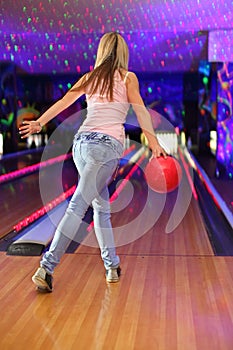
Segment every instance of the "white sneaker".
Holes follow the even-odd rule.
[[[39,267],[35,273],[32,277],[32,280],[34,284],[38,287],[38,290],[50,292],[52,292],[53,288],[52,285],[53,277],[47,273],[45,269],[43,267]]]
[[[119,281],[121,272],[121,268],[119,267],[115,268],[111,268],[107,270],[106,271],[106,281],[110,283],[114,283]]]

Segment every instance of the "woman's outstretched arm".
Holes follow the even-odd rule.
[[[40,132],[43,126],[58,115],[60,113],[71,105],[81,96],[86,92],[80,87],[85,76],[83,76],[78,82],[74,84],[73,88],[72,89],[68,90],[68,91],[61,99],[56,102],[47,110],[35,121],[24,121],[22,126],[20,126],[19,131],[21,138],[25,138],[34,133]],[[77,91],[78,90],[73,91],[73,89],[74,88],[79,90]]]
[[[149,145],[154,157],[158,157],[162,156],[166,157],[166,152],[161,146],[155,134],[150,115],[148,111],[145,106],[139,91],[139,85],[137,77],[134,73],[130,72],[127,79],[126,84],[127,88],[128,100],[132,105],[133,109],[135,112],[140,126],[143,132],[147,138]]]

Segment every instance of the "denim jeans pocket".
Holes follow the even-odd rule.
[[[82,144],[82,154],[83,158],[85,156],[86,161],[89,162],[99,163],[103,164],[113,160],[118,160],[119,158],[118,152],[115,151],[111,145],[107,144],[101,142],[101,143],[95,142],[97,143],[88,142],[90,143],[86,143]]]

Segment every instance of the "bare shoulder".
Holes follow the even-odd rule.
[[[123,79],[125,83],[129,80],[131,79],[129,78],[136,78],[135,72],[134,74],[132,71],[128,71],[124,69],[120,69],[120,75],[121,73],[122,81]]]
[[[86,81],[88,79],[88,75],[89,73],[90,72],[86,73],[80,78],[78,80],[69,91],[72,92],[76,92],[78,90],[84,94],[85,92],[86,94],[86,89],[82,86]]]
[[[126,82],[126,87],[127,91],[128,101],[133,104],[142,105],[144,105],[142,98],[140,94],[139,85],[138,79],[135,73],[129,71],[128,74]]]
[[[135,73],[131,71],[127,71],[126,73],[125,71],[125,75],[128,79],[129,77],[129,81],[131,79],[135,80],[136,79],[137,81],[137,77]]]
[[[78,85],[82,85],[85,81],[86,82],[89,77],[90,73],[91,72],[88,72],[86,73],[78,80],[76,84]]]
[[[127,73],[125,82],[127,87],[133,87],[138,88],[139,84],[137,76],[134,72],[130,71],[127,72]]]

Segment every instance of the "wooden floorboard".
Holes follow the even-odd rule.
[[[225,350],[232,349],[233,339],[233,257],[199,256],[149,256],[121,255],[122,273],[120,283],[108,285],[105,281],[103,265],[98,254],[66,254],[55,273],[54,292],[50,294],[39,294],[31,282],[31,276],[38,264],[38,257],[21,257],[7,256],[1,252],[0,293],[1,317],[0,326],[0,349],[8,349],[92,349],[141,350],[148,349],[191,350],[198,349]]]
[[[119,284],[106,284],[105,273],[94,233],[90,232],[73,254],[65,254],[54,275],[54,292],[49,294],[38,293],[30,279],[39,264],[40,257],[7,256],[4,252],[0,252],[0,303],[1,307],[0,334],[0,350],[38,349],[61,350],[77,349],[82,350],[143,350],[148,349],[157,350],[232,350],[233,338],[233,257],[216,257],[213,252],[197,202],[193,197],[184,219],[171,233],[166,233],[166,226],[170,212],[168,207],[172,205],[172,200],[168,202],[160,216],[152,226],[142,234],[143,224],[147,222],[147,209],[138,226],[133,224],[133,219],[139,215],[143,201],[143,187],[136,184],[138,191],[132,204],[127,207],[123,213],[113,213],[112,220],[117,246],[117,251],[121,260],[122,274]],[[130,238],[127,244],[122,245],[120,239],[125,236]],[[122,233],[118,233],[118,227],[122,227]]]
[[[123,245],[117,245],[117,250],[119,254],[144,255],[160,255],[165,256],[169,255],[198,256],[212,256],[214,255],[199,208],[196,200],[192,198],[190,205],[184,218],[178,226],[170,233],[166,233],[165,229],[167,222],[167,212],[166,207],[158,220],[150,230],[141,236],[134,233],[137,229],[133,224],[130,231],[124,228],[124,222],[130,222],[130,214],[124,213],[124,216],[114,215],[112,219],[114,233],[116,242],[121,242],[117,235],[117,227],[122,226],[124,235],[132,236],[132,240],[130,243]],[[82,253],[95,254],[97,250],[93,247],[98,247],[94,232],[93,230],[85,239],[82,245],[77,248],[77,252]],[[138,239],[134,239],[135,235],[140,237]]]

